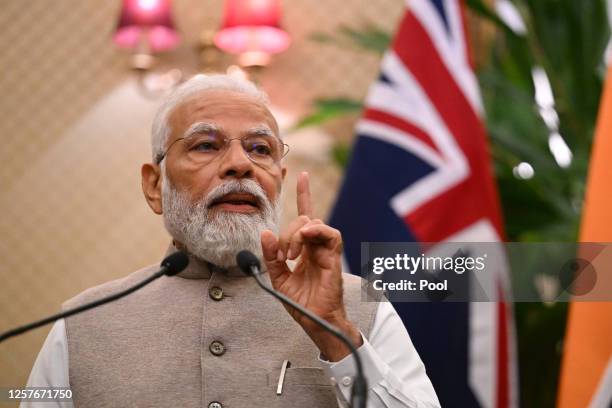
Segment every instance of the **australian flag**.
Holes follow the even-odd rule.
[[[330,223],[344,234],[346,263],[353,273],[359,274],[361,242],[502,242],[503,236],[500,206],[492,175],[491,163],[482,116],[483,110],[477,81],[472,68],[467,36],[463,2],[458,0],[410,0],[391,46],[383,58],[379,76],[367,95],[363,116],[356,126],[357,135],[350,162]],[[432,303],[394,303],[422,359],[442,405],[446,407],[517,407],[517,386],[511,309],[505,301],[498,302]],[[507,277],[502,274],[495,278],[502,301],[507,291]]]

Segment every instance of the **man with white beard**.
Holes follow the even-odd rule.
[[[279,234],[280,193],[286,169],[282,160],[287,151],[264,94],[250,82],[223,75],[193,77],[170,95],[156,114],[152,134],[153,162],[142,165],[142,185],[146,201],[154,212],[163,216],[165,225],[173,240],[168,252],[183,250],[191,256],[187,269],[176,276],[161,278],[128,297],[56,323],[37,358],[27,386],[71,387],[75,406],[246,407],[323,407],[348,406],[355,370],[353,358],[344,344],[293,309],[282,305],[240,272],[235,260],[237,253],[246,248],[262,259],[267,278],[273,287],[343,331],[358,348],[368,383],[368,407],[435,407],[440,405],[421,361],[398,315],[388,302],[362,302],[360,277],[341,273],[342,240],[340,232],[313,217],[307,173],[300,173],[297,184],[298,217]],[[67,309],[119,291],[147,277],[158,268],[154,265],[112,282],[87,290],[64,304]]]

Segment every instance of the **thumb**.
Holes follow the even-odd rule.
[[[279,243],[275,234],[269,230],[264,230],[261,234],[261,243],[264,262],[268,271],[271,280],[274,286],[276,286],[290,276],[291,271],[287,266],[285,261],[277,260],[277,253],[279,249]]]

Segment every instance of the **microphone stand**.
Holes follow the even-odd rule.
[[[353,342],[341,331],[330,323],[311,312],[283,294],[266,285],[261,276],[262,274],[259,261],[250,251],[241,251],[237,257],[240,268],[248,275],[252,275],[260,287],[283,303],[292,307],[319,325],[339,339],[350,349],[356,363],[357,375],[354,382],[351,395],[351,406],[355,408],[365,408],[367,397],[367,383],[363,371],[362,361]],[[241,255],[247,253],[249,255]]]
[[[0,343],[11,337],[16,336],[60,319],[68,317],[116,300],[130,294],[146,285],[164,275],[172,276],[183,270],[187,265],[189,261],[187,256],[182,252],[175,252],[164,259],[161,264],[161,269],[157,272],[144,280],[122,291],[63,312],[58,313],[48,317],[13,329],[0,334]]]

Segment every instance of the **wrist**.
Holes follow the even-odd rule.
[[[308,334],[319,349],[322,355],[327,360],[331,362],[336,362],[342,360],[351,353],[351,349],[340,339],[333,334],[321,328],[309,333]],[[343,320],[341,321],[331,321],[329,322],[342,332],[351,342],[356,349],[360,347],[363,343],[362,337],[358,329],[348,320]]]

